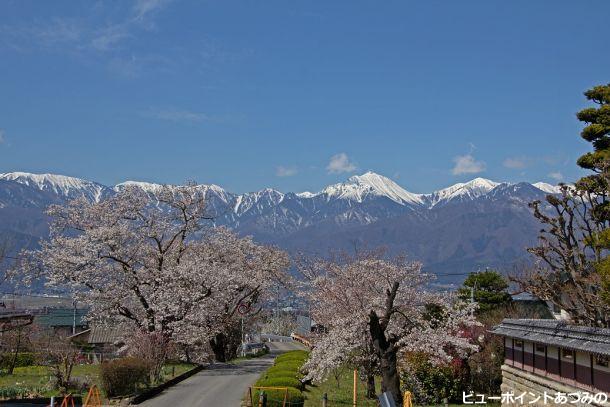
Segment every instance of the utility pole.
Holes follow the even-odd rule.
[[[357,407],[357,387],[358,373],[357,369],[354,369],[353,374],[353,407]]]
[[[309,324],[308,335],[311,335],[312,327],[311,307],[311,300],[308,300],[308,320]]]
[[[474,303],[474,286],[475,285],[471,286],[471,294],[470,298],[471,296],[470,301],[472,303]]]
[[[279,335],[280,333],[280,323],[281,325],[280,318],[280,287],[279,282],[277,286],[276,306],[276,334]]]
[[[77,312],[76,304],[77,304],[76,300],[73,300],[73,318],[72,333],[73,335],[76,334],[76,310]]]
[[[241,321],[241,356],[244,357],[245,357],[246,353],[245,349],[245,345],[244,326],[244,319],[242,314]]]

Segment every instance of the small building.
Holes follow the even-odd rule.
[[[71,341],[82,348],[84,353],[91,362],[99,362],[117,357],[122,348],[125,344],[124,336],[125,332],[122,328],[118,327],[98,326],[94,326],[69,337]]]
[[[564,393],[588,392],[593,393],[610,392],[610,329],[606,329],[571,325],[559,320],[523,319],[506,319],[489,331],[504,338],[505,359],[502,368],[503,379],[501,388],[503,392],[512,392],[516,394],[530,392],[538,394],[563,392]]]
[[[526,292],[523,292],[512,296],[513,304],[519,307],[524,311],[534,312],[538,314],[535,318],[554,319],[564,320],[569,322],[570,318],[566,311],[563,310],[550,301],[544,301],[530,293]]]

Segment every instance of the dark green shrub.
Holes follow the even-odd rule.
[[[283,406],[283,400],[285,395],[285,391],[281,390],[257,390],[253,392],[253,400],[255,406],[258,401],[260,392],[263,391],[267,396],[267,407],[279,407]],[[287,402],[290,407],[303,407],[305,399],[303,393],[299,390],[295,388],[288,387],[288,393]]]
[[[17,354],[16,362],[14,367],[25,367],[34,365],[36,361],[35,355],[30,352],[21,352]],[[5,353],[0,358],[0,369],[8,369],[13,361],[14,353]]]
[[[452,403],[460,402],[462,394],[462,390],[468,386],[466,374],[462,361],[457,359],[450,363],[438,364],[434,364],[425,354],[410,354],[406,356],[407,366],[403,373],[402,381],[405,385],[413,393],[416,403],[436,405],[440,404],[445,397]]]
[[[101,363],[101,372],[102,386],[108,397],[112,397],[123,396],[133,394],[137,391],[138,387],[144,385],[148,385],[149,375],[149,370],[150,366],[144,361],[140,359],[131,357],[127,358],[123,358]]]

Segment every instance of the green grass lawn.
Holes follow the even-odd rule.
[[[47,397],[60,395],[58,391],[52,388],[52,375],[50,369],[45,366],[16,367],[13,375],[0,375],[0,399],[5,398],[14,398],[13,393],[18,392],[18,397],[29,396],[38,396]],[[74,366],[72,378],[84,383],[95,384],[101,388],[100,377],[100,364],[84,364]],[[184,363],[168,363],[163,367],[162,374],[162,382],[167,381],[193,368],[196,365]],[[75,394],[80,394],[80,390],[70,389]]]
[[[333,377],[323,383],[313,386],[308,386],[304,392],[306,398],[304,407],[317,407],[321,406],[321,401],[324,393],[327,393],[329,402],[328,403],[329,406],[350,406],[353,400],[353,371],[345,370],[339,377],[338,381]],[[360,407],[377,407],[377,400],[370,400],[365,397],[366,384],[358,380],[357,387],[357,405]],[[380,382],[380,378],[376,379],[376,394],[381,393]],[[458,404],[449,404],[450,407],[454,407]]]
[[[324,393],[327,393],[329,402],[328,405],[331,406],[338,404],[343,405],[350,405],[353,400],[353,371],[345,370],[339,377],[338,382],[333,376],[323,383],[312,386],[308,386],[304,392],[306,399],[304,407],[319,407]],[[375,407],[378,405],[376,400],[367,399],[365,395],[366,387],[365,382],[357,381],[357,398],[358,406]],[[380,384],[378,379],[376,382],[377,392],[380,392]]]

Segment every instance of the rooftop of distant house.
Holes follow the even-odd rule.
[[[610,329],[604,328],[589,327],[572,325],[564,321],[559,320],[537,319],[504,319],[500,324],[492,328],[490,332],[500,335],[543,344],[558,346],[569,349],[578,350],[601,355],[610,356]]]

